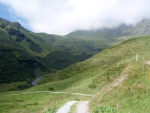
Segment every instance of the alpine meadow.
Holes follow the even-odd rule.
[[[132,22],[135,24],[131,24],[127,21],[131,21],[131,12],[136,13],[137,8],[140,15],[142,11],[146,11],[136,7],[143,5],[146,1],[141,2],[134,6],[131,1],[132,10],[129,14],[127,20],[125,20],[127,15],[124,16],[121,14],[126,13],[123,6],[128,4],[129,1],[123,2],[117,2],[121,0],[116,0],[116,2],[106,1],[110,2],[109,7],[104,7],[106,4],[101,1],[102,5],[96,5],[95,0],[92,2],[88,2],[82,10],[79,8],[84,5],[72,0],[68,0],[67,4],[62,4],[67,2],[65,1],[57,1],[50,5],[50,1],[45,0],[45,2],[33,1],[31,3],[25,10],[21,8],[23,1],[14,0],[14,2],[0,0],[0,64],[0,113],[149,113],[150,111],[150,18],[144,15],[149,11],[149,9],[144,13],[142,18],[138,15],[138,21]],[[67,26],[70,32],[64,35],[46,32],[47,29],[54,31],[59,27],[58,31],[64,32]],[[122,7],[122,12],[120,15],[120,11],[112,10],[112,14],[109,15],[101,13],[101,19],[98,14],[104,11],[107,13],[111,8],[118,9],[117,7]],[[25,28],[24,19],[26,23],[31,29]],[[43,24],[40,23],[43,15],[46,15],[42,21]],[[99,22],[103,22],[102,27],[99,27]],[[10,15],[6,18],[2,16],[7,14]],[[30,13],[34,13],[34,14],[31,20]],[[11,21],[10,17],[16,20],[16,22]],[[44,3],[43,9],[36,9],[41,7]],[[87,7],[91,10],[87,13]],[[5,8],[7,6],[9,13],[8,13]],[[82,15],[78,16],[80,10]],[[85,0],[81,0],[81,1],[85,4]],[[109,23],[105,23],[104,18]],[[35,32],[35,27],[37,27],[37,32]],[[113,5],[117,3],[116,8]],[[34,7],[30,8],[34,3]],[[93,11],[97,9],[97,13]],[[115,17],[117,13],[119,17]],[[45,22],[48,27],[45,27]],[[93,2],[94,2],[95,8],[93,6]],[[87,17],[82,20],[84,16]],[[89,22],[88,25],[84,23]],[[30,12],[26,9],[29,8]],[[50,7],[47,7],[49,3]],[[81,24],[77,23],[81,21]]]

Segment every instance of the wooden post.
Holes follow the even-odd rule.
[[[150,67],[149,69],[148,78],[150,82]]]
[[[143,58],[143,69],[144,71],[144,67],[145,61],[143,56]]]
[[[136,61],[138,61],[138,54],[136,54]]]

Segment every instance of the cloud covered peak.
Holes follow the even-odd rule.
[[[135,24],[143,19],[148,18],[150,18],[150,6],[149,8],[150,1],[148,0],[0,0],[0,3],[7,5],[12,14],[22,18],[26,20],[27,23],[21,23],[23,24],[27,24],[33,31],[38,32],[44,32],[52,34],[61,34],[63,35],[76,30],[81,29],[83,30],[96,29],[104,27],[112,27],[117,26],[122,23],[131,24]]]

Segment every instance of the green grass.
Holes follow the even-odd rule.
[[[75,113],[77,106],[78,102],[74,104],[73,104],[70,109],[69,113]]]
[[[102,95],[98,92],[105,86],[111,84],[114,79],[119,76],[126,67],[131,66],[131,70],[130,71],[128,80],[125,81],[124,84],[114,90],[114,93],[110,92],[104,96],[102,100],[97,95],[91,102],[91,110],[97,109],[95,108],[98,107],[102,107],[104,106],[112,108],[120,112],[130,112],[130,111],[134,112],[134,110],[142,112],[142,110],[146,109],[145,112],[147,113],[149,108],[148,109],[150,99],[148,95],[150,95],[149,91],[150,83],[147,78],[148,74],[147,66],[145,64],[145,70],[141,70],[143,69],[143,56],[145,60],[146,61],[150,60],[150,54],[149,50],[150,46],[150,37],[149,36],[145,37],[140,37],[133,39],[127,41],[121,44],[114,46],[113,47],[106,50],[83,62],[75,64],[71,66],[66,69],[56,73],[52,75],[44,80],[43,79],[43,83],[47,83],[37,87],[37,89],[48,89],[48,87],[54,87],[54,91],[60,90],[64,91],[77,92],[92,94]],[[139,61],[137,62],[136,63],[135,58],[136,52],[139,56]],[[135,95],[130,95],[130,91],[132,90],[135,89]],[[143,108],[139,107],[142,103]],[[138,90],[138,87],[143,88]],[[122,107],[119,108],[120,103]],[[125,92],[124,89],[128,89]],[[141,99],[137,99],[135,98],[140,98]],[[118,95],[120,95],[119,99]],[[50,82],[48,83],[45,82]]]
[[[144,112],[145,113],[149,113],[150,101],[150,96],[149,98],[150,92],[150,82],[148,78],[148,70],[146,67],[143,71],[141,64],[135,63],[136,64],[132,64],[132,70],[130,70],[129,78],[121,85],[117,88],[112,91],[114,92],[109,92],[106,94],[98,93],[92,100],[90,104],[91,104],[91,110],[92,108],[94,112],[96,108],[104,106],[111,106],[111,107],[116,109],[117,112],[122,113],[130,112],[135,113],[140,113]]]
[[[0,102],[1,100],[0,107],[1,113],[34,113],[40,112],[41,113],[46,113],[52,109],[56,108],[56,110],[68,101],[71,100],[78,100],[83,99],[81,100],[86,100],[88,97],[77,96],[69,94],[54,94],[42,92],[40,93],[30,93],[24,94],[20,92],[10,92],[6,93],[0,94]],[[24,93],[26,93],[25,91]]]
[[[66,40],[65,36],[53,35],[41,33],[34,33],[29,31],[24,28],[18,23],[10,22],[4,19],[0,18],[0,72],[0,84],[3,83],[8,83],[22,81],[27,81],[27,79],[33,80],[36,76],[41,76],[45,74],[50,73],[54,70],[60,70],[65,68],[72,64],[73,64],[77,62],[82,61],[99,52],[108,46],[100,40],[91,39],[89,40],[77,38],[71,39],[73,38],[67,38]],[[36,72],[41,72],[37,74]]]
[[[22,91],[23,92],[36,91],[40,90],[51,91],[59,91],[74,92],[90,94],[96,94],[95,98],[91,98],[90,107],[91,111],[99,113],[101,111],[113,111],[125,113],[128,112],[139,113],[143,112],[148,113],[149,111],[150,103],[149,105],[150,99],[150,82],[148,79],[148,68],[146,64],[143,70],[143,56],[146,61],[150,60],[150,50],[149,52],[150,44],[150,37],[148,36],[146,37],[140,37],[133,39],[127,41],[121,44],[117,45],[105,50],[91,58],[87,60],[73,65],[63,70],[50,75],[50,76],[44,78],[41,82],[42,84],[36,87],[33,87],[29,89]],[[28,110],[32,112],[36,112],[44,109],[44,105],[51,109],[62,105],[66,102],[72,100],[89,100],[89,98],[77,97],[73,95],[64,95],[58,96],[54,94],[52,98],[51,95],[48,96],[42,93],[43,94],[34,94],[35,99],[33,102],[32,98],[28,95],[23,99],[27,103],[34,103],[38,102],[40,104],[35,105],[25,108],[21,107],[22,112]],[[99,92],[103,87],[108,86],[119,76],[120,76],[124,69],[128,68],[126,67],[130,67],[128,73],[128,79],[123,82],[120,86],[115,88],[110,92],[105,91],[102,93]],[[16,93],[18,92],[8,92],[1,95],[0,99],[7,99],[8,94]],[[14,107],[14,109],[11,105],[7,107],[12,109],[8,110],[11,111],[15,110],[19,107]],[[139,60],[137,63],[135,60],[135,56],[137,53],[139,56]],[[55,103],[49,101],[51,105],[49,107],[48,98],[55,100]],[[17,99],[19,95],[11,98]],[[32,99],[27,100],[28,96]],[[8,105],[5,102],[4,105]],[[4,109],[0,108],[1,109],[4,111]],[[43,103],[40,101],[44,101]]]
[[[143,56],[145,59],[145,61],[148,61],[150,56],[149,51],[150,43],[149,45],[150,39],[150,37],[140,37],[142,38],[138,38],[127,41],[125,43],[118,45],[117,46],[119,50],[119,52],[114,45],[114,47],[111,51],[113,54],[113,49],[115,49],[116,50],[115,54],[119,57],[118,53],[122,54],[123,60],[121,60],[122,63],[126,63],[130,64],[132,68],[131,68],[128,79],[120,86],[116,89],[113,90],[113,92],[103,93],[105,94],[98,93],[94,99],[93,98],[90,104],[91,104],[91,112],[93,109],[93,111],[97,108],[104,106],[109,106],[116,109],[118,113],[119,112],[123,112],[124,113],[129,112],[142,113],[140,112],[148,113],[149,111],[150,104],[149,103],[150,99],[148,95],[150,95],[150,82],[148,79],[148,67],[145,63],[145,67],[143,70]],[[139,61],[137,62],[135,62],[135,54],[138,53],[139,55]],[[129,56],[128,60],[124,57],[128,57]]]
[[[0,93],[10,91],[15,91],[19,90],[19,87],[24,86],[24,90],[25,88],[29,88],[31,86],[26,82],[14,82],[10,83],[5,84],[7,83],[4,84],[1,84],[0,87]]]

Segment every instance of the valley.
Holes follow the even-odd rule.
[[[21,82],[27,82],[27,84],[22,86],[18,86],[8,90],[17,90],[17,87],[27,88],[30,87],[30,83],[32,82],[34,78],[39,77],[45,75],[49,73],[52,73],[65,68],[72,64],[82,61],[99,52],[103,50],[105,47],[101,45],[95,46],[94,46],[96,42],[92,42],[87,40],[81,39],[66,39],[65,36],[54,35],[43,33],[34,33],[25,29],[17,22],[10,22],[4,19],[0,18],[0,57],[1,55],[0,63],[1,68],[0,73],[1,73],[0,78],[0,83]],[[92,46],[89,49],[88,46]],[[103,44],[106,45],[108,44]]]
[[[26,30],[17,23],[12,23],[0,18],[0,57],[1,57],[0,61],[1,65],[0,70],[0,84],[0,112],[5,113],[56,113],[62,106],[71,101],[70,108],[70,113],[77,112],[78,107],[84,106],[81,102],[87,102],[83,104],[88,105],[88,113],[129,113],[127,112],[136,113],[149,113],[150,101],[150,96],[149,66],[145,63],[150,60],[150,36],[148,26],[148,20],[143,21],[135,26],[129,26],[123,25],[113,29],[102,29],[94,32],[90,31],[76,31],[65,36],[51,35],[43,33],[34,33]],[[31,82],[36,76],[41,78],[37,86],[31,87]],[[138,61],[136,61],[136,54],[138,54]]]

